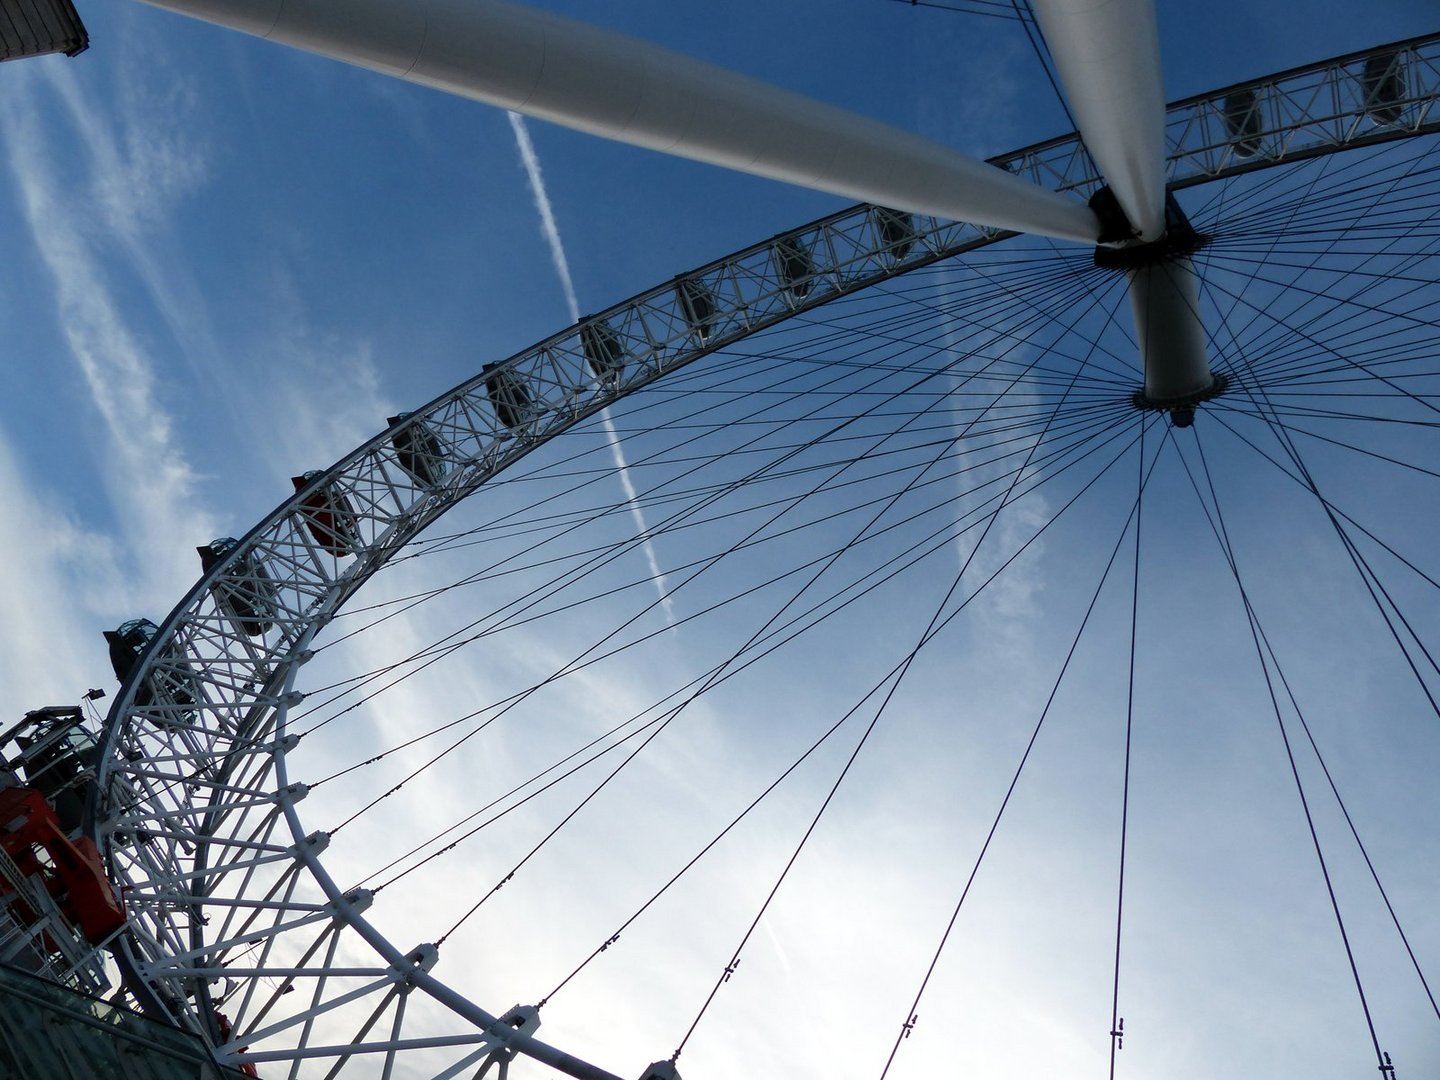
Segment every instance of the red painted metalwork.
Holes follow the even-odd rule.
[[[126,922],[124,907],[107,877],[97,847],[87,838],[68,839],[55,813],[41,793],[31,788],[18,786],[0,790],[0,844],[25,876],[40,879],[61,912],[92,944],[100,944]],[[29,916],[38,919],[40,914],[32,911]]]

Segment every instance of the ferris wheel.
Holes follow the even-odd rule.
[[[1053,1028],[1054,1062],[1027,1046],[1037,1075],[1079,1053],[1157,1068],[1243,1022],[1346,1068],[1421,1068],[1438,1060],[1432,855],[1407,862],[1364,826],[1391,810],[1433,815],[1433,795],[1412,778],[1387,780],[1436,713],[1433,528],[1440,294],[1440,35],[1392,43],[1160,106],[1152,32],[1130,4],[1099,17],[1036,4],[1081,131],[979,165],[799,101],[776,121],[758,171],[811,181],[868,201],[754,244],[579,321],[404,415],[330,467],[296,475],[294,494],[245,535],[201,547],[202,578],[162,623],[130,622],[110,636],[125,686],[108,721],[92,825],[131,920],[118,954],[137,1002],[210,1040],[219,1059],[258,1075],[663,1077],[795,1070],[793,1061],[844,1060],[858,1075],[917,1075],[980,1041],[972,1068],[992,1067],[1073,998],[1098,1023],[1084,1052]],[[660,56],[599,32],[535,15],[561,56],[596,55],[578,98],[609,109],[630,101],[620,75]],[[649,146],[674,134],[665,99],[755,103],[750,84],[681,68],[628,138]],[[373,27],[242,25],[319,49],[350,32],[408,41],[378,3]],[[1274,998],[1331,1002],[1322,1013],[1240,1020],[1261,995],[1236,972],[1252,965]],[[840,132],[856,161],[900,160],[887,170],[812,169],[820,139]],[[748,153],[727,128],[685,151],[731,165]],[[1297,884],[1214,913],[1201,910],[1270,876]],[[1067,867],[1113,863],[1101,892],[1071,891]],[[501,102],[597,129],[608,122],[516,96]],[[518,58],[532,15],[497,6]],[[225,22],[225,2],[175,4]],[[1399,748],[1374,749],[1388,718]],[[1348,768],[1363,746],[1380,764]]]

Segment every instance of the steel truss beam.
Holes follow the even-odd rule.
[[[1337,151],[1440,130],[1440,33],[1389,44],[1241,83],[1169,104],[1166,119],[1166,177],[1169,188],[1175,189]],[[991,160],[994,164],[1058,191],[1071,191],[1088,199],[1103,183],[1098,170],[1073,133]],[[1383,100],[1384,84],[1377,85],[1373,63],[1378,58],[1391,58],[1401,95]]]
[[[395,993],[398,949],[377,939],[318,862],[327,838],[300,828],[296,805],[304,792],[286,779],[285,756],[299,741],[283,729],[284,712],[300,700],[291,685],[310,654],[310,639],[362,584],[444,511],[537,445],[658,378],[802,311],[1006,237],[996,230],[858,205],[750,247],[607,309],[489,368],[390,427],[302,486],[214,564],[164,622],[115,702],[105,732],[90,827],[117,882],[127,887],[131,921],[123,954],[131,988],[146,1006],[218,1042],[208,981],[215,970],[268,970],[289,986],[302,970],[316,982],[308,1006],[290,1009],[253,979],[238,1000],[230,1059],[293,1059],[299,1046],[283,1037],[299,1029],[308,1042],[313,1019],[381,1002],[352,1027],[362,1045],[393,997],[396,1011],[385,1053],[388,1068],[405,1042],[401,1022],[408,993]],[[1168,182],[1174,188],[1348,148],[1440,130],[1440,34],[1241,84],[1169,106]],[[615,1080],[462,1000],[412,960],[411,983],[474,1025],[460,1042],[488,1053],[532,1052],[572,1077]],[[1074,136],[1030,147],[993,162],[1058,190],[1088,196],[1100,181]],[[343,975],[369,978],[362,992],[329,967],[340,935],[377,958],[373,968],[346,964]],[[251,634],[233,605],[236,587],[266,598],[265,628]],[[332,523],[344,500],[345,536],[317,529],[317,508],[328,508]],[[239,941],[263,942],[259,960],[242,960]],[[330,904],[334,915],[318,927],[308,916]],[[253,907],[244,898],[259,894],[282,901]],[[1402,73],[1377,83],[1376,72]],[[168,969],[181,956],[196,962]]]

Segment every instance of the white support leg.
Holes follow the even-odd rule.
[[[1141,354],[1144,361],[1144,394],[1147,402],[1158,405],[1192,399],[1211,389],[1213,380],[1209,364],[1203,325],[1199,317],[1198,283],[1190,258],[1180,257],[1129,271],[1130,298]]]
[[[1191,260],[1171,232],[1185,223],[1167,222],[1165,198],[1165,105],[1153,0],[1032,0],[1033,9],[1059,72],[1082,139],[1129,225],[1132,238],[1120,244],[1117,254],[1135,256],[1126,273],[1144,373],[1143,403],[1149,407],[1171,407],[1172,416],[1180,425],[1189,423],[1195,402],[1214,387],[1199,308],[1199,288]]]
[[[414,82],[615,140],[906,211],[1088,243],[1098,239],[1098,224],[1089,208],[933,141],[637,39],[503,0],[151,0],[167,8]]]
[[[1032,0],[1032,7],[1061,78],[1083,142],[1143,243],[1158,240],[1164,232],[1165,105],[1153,0]]]

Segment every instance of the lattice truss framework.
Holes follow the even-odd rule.
[[[286,755],[298,742],[284,724],[312,639],[355,590],[443,512],[531,449],[648,383],[772,324],[908,271],[1004,239],[1000,231],[862,206],[850,208],[717,261],[597,314],[496,365],[392,425],[305,485],[220,558],[165,621],[116,701],[106,731],[94,829],[131,916],[125,961],[134,990],[179,1023],[220,1042],[219,1057],[236,1063],[323,1059],[333,1072],[353,1060],[388,1077],[399,1053],[420,1049],[445,1061],[435,1076],[503,1075],[514,1052],[526,1052],[576,1077],[611,1077],[533,1039],[540,1017],[530,1008],[496,1016],[461,998],[429,973],[438,951],[428,944],[401,951],[364,919],[371,894],[341,889],[323,869],[326,834],[305,832],[297,809],[308,789],[286,776]],[[1169,177],[1175,188],[1342,149],[1440,130],[1440,34],[1276,75],[1177,103],[1169,108]],[[1099,178],[1073,135],[995,159],[994,164],[1056,189],[1089,195]],[[461,1034],[409,1033],[406,1003],[418,988],[462,1016]],[[224,978],[246,982],[224,1005],[235,1027],[227,1042],[215,1029],[209,985]],[[315,1039],[319,1023],[350,1037]]]

